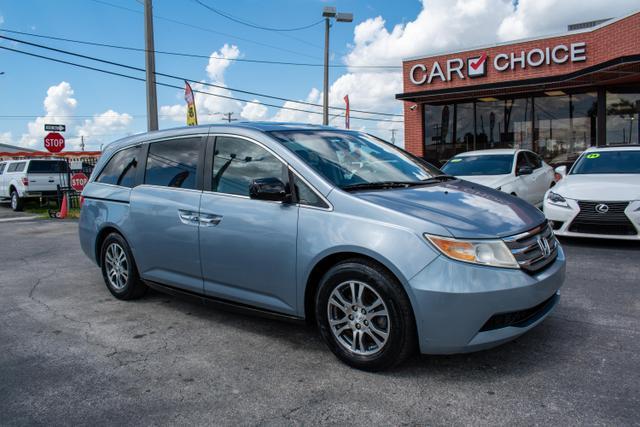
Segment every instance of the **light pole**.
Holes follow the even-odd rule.
[[[353,22],[353,13],[337,13],[335,7],[324,7],[322,15],[325,19],[325,37],[324,60],[324,69],[323,112],[323,125],[327,126],[329,121],[328,114],[329,84],[329,35],[331,24],[331,20],[332,18],[339,22]]]

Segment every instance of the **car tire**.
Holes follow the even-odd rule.
[[[342,262],[332,267],[321,279],[315,298],[315,316],[320,333],[330,349],[340,360],[355,368],[368,371],[379,371],[391,368],[403,362],[414,352],[416,343],[416,328],[412,307],[400,283],[387,270],[372,262],[361,259],[350,259]]]
[[[14,190],[11,193],[11,206],[12,210],[18,212],[23,210],[23,199],[19,197],[18,191]]]
[[[140,280],[136,264],[129,246],[124,238],[119,234],[114,232],[108,235],[103,242],[101,248],[101,265],[103,277],[106,285],[113,296],[122,300],[130,300],[142,297],[146,292],[148,287]]]

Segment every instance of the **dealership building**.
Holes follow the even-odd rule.
[[[574,25],[564,34],[499,44],[467,50],[403,60],[403,93],[395,95],[397,99],[404,101],[405,149],[436,164],[440,164],[459,152],[496,148],[520,148],[533,150],[551,164],[574,161],[578,154],[589,146],[617,144],[639,144],[640,137],[640,11],[625,17]]]

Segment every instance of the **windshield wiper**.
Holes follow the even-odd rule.
[[[379,182],[370,182],[354,184],[346,185],[339,187],[343,190],[348,191],[362,190],[373,189],[396,188],[406,188],[412,186],[418,185],[422,185],[424,183],[421,181],[383,181]]]
[[[458,179],[454,176],[443,174],[439,174],[441,175],[435,175],[432,177],[422,180],[421,183],[432,183]]]

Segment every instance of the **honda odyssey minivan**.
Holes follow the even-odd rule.
[[[108,145],[83,192],[84,202],[78,227],[83,251],[100,266],[107,288],[116,298],[127,300],[141,297],[149,287],[173,293],[195,295],[201,299],[266,315],[314,321],[331,351],[349,365],[366,370],[381,370],[402,362],[417,349],[426,354],[448,354],[487,349],[515,338],[539,324],[557,304],[565,273],[565,256],[542,213],[523,199],[449,176],[424,161],[392,145],[364,133],[310,125],[267,123],[243,123],[183,128],[135,135]]]

